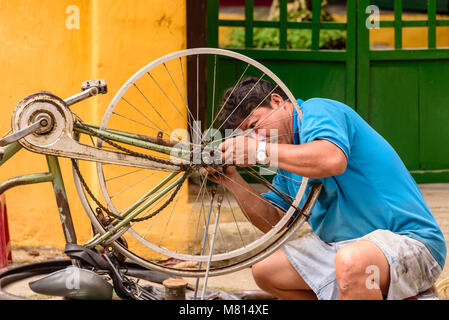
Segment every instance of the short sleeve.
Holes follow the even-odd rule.
[[[285,197],[292,200],[296,194],[291,194],[291,191],[289,187],[290,184],[295,183],[289,176],[289,173],[284,170],[278,168],[277,174],[273,177],[272,185]],[[290,208],[290,204],[285,201],[285,199],[277,194],[271,190],[267,192],[261,194],[264,197],[273,204],[285,211],[286,211]],[[298,185],[293,189],[299,188],[299,183]]]
[[[287,211],[290,206],[284,199],[274,192],[270,190],[269,192],[264,193],[260,194],[264,197],[270,202],[285,211]],[[275,175],[272,182],[272,185],[284,194],[288,195],[289,194],[288,189],[288,185],[286,179],[283,175],[279,174],[279,171],[284,171],[280,169],[278,169],[278,174]]]
[[[339,106],[338,102],[330,100],[317,98],[308,100],[302,105],[303,113],[300,136],[301,143],[305,143],[320,139],[328,140],[338,146],[345,154],[348,160],[351,152],[352,138],[352,126],[345,112],[344,106]]]

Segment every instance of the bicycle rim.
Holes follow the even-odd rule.
[[[170,125],[174,114],[184,115],[182,120],[188,123],[195,119],[188,111],[186,91],[180,93],[185,86],[176,81],[170,71],[174,69],[172,62],[179,63],[181,71],[177,75],[185,80],[185,75],[182,71],[185,67],[185,60],[190,59],[197,60],[197,67],[201,58],[216,61],[217,57],[234,59],[246,66],[245,72],[251,68],[274,83],[286,93],[301,118],[301,111],[292,94],[279,78],[265,67],[256,61],[240,54],[222,49],[199,48],[184,50],[167,55],[148,64],[132,76],[121,88],[113,98],[102,120],[100,129],[114,129],[114,117],[123,120],[125,115],[130,118],[129,114],[120,110],[134,110],[141,118],[128,120],[136,127],[140,124],[146,123],[143,127],[149,136],[164,135],[169,138],[175,130]],[[162,265],[134,252],[134,248],[126,248],[117,243],[113,244],[122,254],[143,266],[178,275],[191,276],[204,276],[205,262],[210,259],[216,265],[210,271],[210,275],[217,275],[233,271],[253,263],[272,252],[271,248],[279,247],[283,240],[290,236],[305,222],[300,218],[287,228],[285,228],[303,197],[308,183],[308,178],[303,178],[299,189],[284,217],[265,234],[257,234],[257,230],[253,228],[251,232],[258,235],[245,242],[239,226],[245,225],[250,228],[247,223],[234,218],[242,215],[234,212],[229,198],[225,200],[232,213],[228,212],[228,216],[233,216],[234,233],[238,232],[242,241],[234,248],[216,249],[210,257],[208,245],[199,253],[198,242],[202,237],[196,237],[195,249],[180,252],[178,244],[170,247],[160,239],[155,240],[148,236],[148,228],[135,224],[126,232],[141,245],[158,254],[168,258],[196,262],[204,267],[193,269],[178,269]],[[212,201],[212,206],[204,204],[210,197],[205,178],[201,180],[199,192],[195,193],[198,198],[202,194],[201,206],[195,209],[199,212],[184,214],[190,217],[196,215],[197,219],[192,223],[181,219],[185,229],[204,224],[195,233],[204,236],[214,223],[213,217],[217,204]],[[117,180],[131,177],[136,172],[130,171],[107,173],[103,164],[97,162],[97,173],[101,191],[109,209],[116,214],[123,212],[123,208],[119,208],[118,201],[113,201],[111,189],[107,182],[113,178]],[[98,219],[87,198],[76,174],[74,173],[75,183],[84,207],[95,228],[102,234],[107,231]],[[149,99],[154,97],[145,95],[144,90],[147,85],[143,80],[151,82],[162,91],[161,95],[168,106],[160,109]],[[172,223],[180,218],[172,218],[177,209],[175,200],[166,210],[152,221],[148,221],[148,225],[157,225],[155,220],[165,216]],[[180,99],[175,103],[175,99],[164,91],[163,83],[171,86],[175,95],[179,94]],[[219,224],[217,238],[224,244],[228,241],[219,227],[226,224]],[[165,80],[153,79],[162,72],[168,72]],[[186,109],[181,112],[175,106],[184,102]],[[163,237],[167,237],[169,227],[167,221],[162,227],[166,230]],[[206,225],[208,211],[212,213],[211,223]],[[105,143],[99,139],[96,147],[104,147]],[[187,195],[185,190],[178,195],[178,200]],[[215,86],[216,72],[214,68],[214,80],[213,93],[215,99]],[[157,181],[166,177],[157,172],[153,175],[160,175]],[[184,190],[189,187],[187,181],[180,189]],[[141,98],[140,105],[133,101],[137,97]],[[210,245],[211,234],[207,234],[206,238]],[[150,119],[161,118],[159,124]],[[166,117],[160,115],[165,112],[171,115]],[[142,102],[147,109],[141,109]],[[175,107],[168,111],[170,104]],[[134,90],[133,95],[129,94],[130,90]],[[134,201],[133,198],[125,207]],[[224,197],[230,196],[224,193]]]

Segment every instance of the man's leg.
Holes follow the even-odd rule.
[[[301,300],[305,300],[318,299],[314,293],[291,264],[282,250],[279,250],[262,261],[252,266],[252,273],[257,285],[262,289],[274,295],[280,299]]]
[[[390,273],[388,261],[379,247],[370,241],[364,240],[360,240],[346,245],[339,249],[335,257],[336,275],[338,283],[340,299],[368,299],[372,300],[377,299],[381,300],[384,297],[381,295],[387,295],[390,281]]]

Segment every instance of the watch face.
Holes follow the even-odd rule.
[[[257,160],[259,163],[263,163],[266,162],[267,158],[266,154],[264,153],[266,152],[260,151],[262,152],[257,152],[256,156]]]

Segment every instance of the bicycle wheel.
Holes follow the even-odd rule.
[[[292,224],[292,218],[304,197],[309,178],[297,179],[300,186],[296,195],[281,194],[289,206],[281,220],[264,233],[254,227],[223,186],[216,189],[207,182],[207,177],[200,175],[196,185],[190,180],[181,179],[185,173],[197,173],[205,164],[206,160],[200,156],[200,162],[193,162],[191,157],[182,171],[173,173],[162,170],[135,169],[97,163],[98,188],[107,205],[107,210],[117,215],[131,212],[139,199],[148,199],[150,204],[138,215],[142,220],[134,222],[125,234],[128,248],[119,243],[113,244],[122,254],[143,266],[182,276],[201,276],[205,274],[206,262],[210,259],[212,263],[209,275],[217,275],[238,270],[261,259],[275,250],[304,223],[305,217],[299,214]],[[162,144],[172,146],[180,143],[184,146],[204,148],[216,145],[223,140],[218,131],[222,125],[216,121],[224,105],[219,108],[217,101],[221,98],[223,86],[230,86],[222,81],[231,68],[234,73],[234,88],[247,76],[252,76],[272,82],[285,93],[300,117],[301,112],[295,98],[282,81],[272,72],[258,62],[243,55],[227,50],[208,48],[197,48],[184,50],[167,55],[148,64],[131,77],[115,95],[104,115],[99,129],[128,133],[148,141],[158,141]],[[107,229],[102,220],[93,208],[97,205],[88,199],[78,175],[74,170],[75,183],[83,204],[94,226],[100,234],[106,233]],[[203,133],[198,125],[202,95],[207,97],[213,114]],[[146,150],[135,145],[127,147],[129,152],[143,153],[164,161],[173,161],[173,155]],[[265,183],[265,190],[275,188],[262,176],[261,172],[277,172],[272,168],[261,168],[256,164],[250,174]],[[186,73],[187,61],[197,67],[190,71],[190,77],[197,78],[191,83],[196,83],[195,94],[187,96]],[[173,183],[177,177],[178,185],[167,192],[161,193],[160,181]],[[203,65],[209,78],[208,86],[200,87],[200,78]],[[274,206],[252,186],[249,192],[269,205]],[[95,146],[101,148],[112,147],[99,137]],[[217,229],[213,229],[218,206],[221,207]],[[181,263],[168,265],[167,259]],[[228,64],[220,69],[219,60]]]

